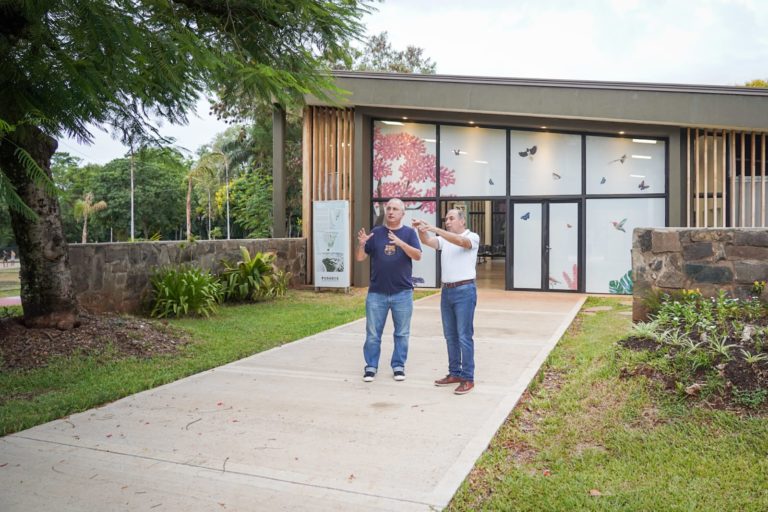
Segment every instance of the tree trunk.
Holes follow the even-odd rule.
[[[87,227],[88,217],[87,213],[84,213],[83,218],[82,242],[84,245],[87,241]]]
[[[36,127],[22,125],[6,137],[6,141],[0,144],[0,165],[22,199],[38,216],[37,220],[31,220],[12,210],[10,212],[13,230],[18,247],[20,264],[21,297],[24,313],[24,323],[29,327],[57,328],[63,330],[70,329],[78,324],[78,308],[72,285],[67,242],[64,236],[58,201],[30,179],[18,157],[14,153],[17,147],[24,148],[51,179],[50,160],[57,147],[57,142]]]

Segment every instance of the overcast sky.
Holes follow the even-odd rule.
[[[394,49],[403,49],[410,44],[421,47],[436,64],[438,74],[558,79],[729,85],[739,85],[756,78],[768,79],[768,0],[525,0],[439,0],[389,0],[375,6],[378,10],[364,19],[369,35],[387,31]],[[201,101],[198,116],[191,116],[187,127],[166,126],[160,131],[176,138],[179,145],[193,152],[226,128],[225,124],[207,116],[208,101]],[[124,155],[127,150],[100,131],[93,146],[81,146],[71,140],[62,140],[59,148],[88,162],[104,163]]]

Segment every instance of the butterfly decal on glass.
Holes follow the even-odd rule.
[[[616,159],[612,160],[607,163],[611,164],[610,163],[618,162],[622,164],[624,163],[628,155],[624,154],[622,156]]]
[[[549,276],[549,281],[551,284],[558,285],[562,284],[562,282],[551,276]]]
[[[568,223],[566,223],[566,227],[570,229],[571,228],[573,227],[572,224]]]
[[[466,152],[458,148],[454,148],[456,149],[452,149],[454,155],[458,156],[467,154]]]
[[[537,151],[537,146],[535,145],[530,148],[526,148],[526,150],[524,151],[518,152],[519,157],[530,157],[532,161],[533,154],[534,155],[535,155]]]
[[[527,212],[519,218],[522,220],[524,220],[526,221],[530,219],[530,212]]]
[[[493,180],[490,177],[488,181],[489,185],[493,185],[495,184]]]
[[[638,184],[638,188],[641,190],[645,190],[651,187],[649,186],[651,185],[646,185],[644,180],[643,180]]]
[[[558,173],[554,172],[552,172],[552,176],[553,180],[560,180],[562,177]]]
[[[604,177],[603,176],[600,182],[601,185],[606,183],[606,178]]]
[[[611,221],[611,223],[615,229],[622,232],[626,232],[624,228],[624,224],[628,220],[625,218],[620,221],[621,222]]]

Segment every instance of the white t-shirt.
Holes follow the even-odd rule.
[[[438,248],[441,252],[441,279],[443,283],[452,283],[476,278],[476,274],[477,254],[479,246],[479,235],[467,229],[459,235],[471,240],[471,248],[467,249],[449,242],[441,237],[437,236]]]

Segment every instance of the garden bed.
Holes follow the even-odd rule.
[[[697,291],[688,291],[674,297],[664,296],[649,322],[635,324],[630,335],[619,342],[620,346],[641,353],[625,369],[622,375],[629,376],[640,374],[661,381],[665,388],[681,396],[715,408],[740,409],[763,413],[768,412],[768,305],[757,298],[746,299],[730,298],[724,293],[712,298],[702,297]]]

